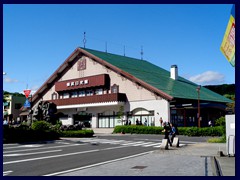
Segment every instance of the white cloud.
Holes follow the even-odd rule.
[[[32,95],[38,90],[39,86],[35,85],[35,86],[30,87],[32,88],[27,88],[31,90],[31,93],[30,94]],[[19,92],[23,94],[24,94],[24,91]]]
[[[220,84],[224,83],[225,79],[224,80],[225,76],[224,75],[218,72],[211,71],[207,71],[200,74],[196,75],[189,78],[189,80],[197,84],[204,85],[213,85]]]
[[[13,83],[20,82],[16,79],[12,79],[8,77],[6,77],[5,79],[4,77],[4,82],[9,83]]]
[[[32,86],[31,89],[32,90],[31,94],[34,94],[39,88],[39,86],[35,85],[36,86]]]

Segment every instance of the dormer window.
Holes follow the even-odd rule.
[[[57,98],[57,93],[55,91],[52,95],[52,100],[56,100]]]
[[[111,88],[111,93],[118,93],[119,91],[119,85],[114,84]]]

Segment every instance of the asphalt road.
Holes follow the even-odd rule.
[[[3,176],[42,176],[44,175],[51,176],[59,175],[75,168],[85,168],[118,160],[122,160],[133,156],[137,156],[158,149],[161,143],[163,136],[159,135],[117,135],[113,136],[102,136],[90,138],[76,138],[45,142],[38,143],[18,144],[3,144]],[[189,144],[189,143],[206,142],[206,137],[187,137],[181,136],[180,145]]]

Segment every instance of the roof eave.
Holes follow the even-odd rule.
[[[32,99],[32,103],[33,102],[39,98],[39,96],[41,96],[44,91],[48,88],[48,84],[51,83],[56,80],[57,77],[58,79],[58,74],[62,72],[66,69],[67,66],[68,68],[68,63],[72,61],[79,53],[78,48],[76,48],[71,54],[59,67],[43,84],[34,94]]]
[[[141,80],[130,74],[115,66],[94,55],[90,53],[83,49],[79,48],[78,49],[79,51],[89,57],[95,60],[99,63],[106,67],[123,76],[135,82],[140,84],[140,85],[154,93],[158,94],[159,95],[163,98],[164,98],[169,101],[173,99],[173,97],[166,93],[156,88]]]

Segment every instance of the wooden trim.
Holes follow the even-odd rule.
[[[126,99],[126,94],[120,93],[116,93],[112,94],[108,94],[98,95],[88,96],[72,98],[61,99],[53,100],[47,100],[47,101],[55,103],[57,106],[68,105],[85,104],[95,103],[114,102],[114,101],[121,102],[126,102],[127,98]]]

